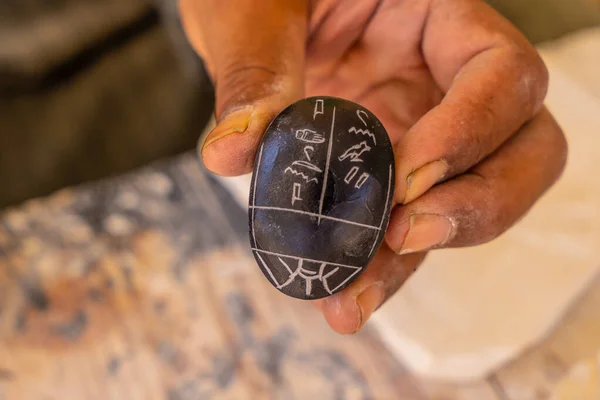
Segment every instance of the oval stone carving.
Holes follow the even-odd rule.
[[[301,100],[289,106],[274,119],[267,129],[257,153],[250,192],[249,207],[250,242],[255,259],[267,279],[284,294],[301,299],[316,299],[332,295],[352,283],[365,269],[381,245],[389,219],[395,179],[393,151],[388,135],[381,123],[371,112],[359,105],[346,100],[328,97],[314,97]]]

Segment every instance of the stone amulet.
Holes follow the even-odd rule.
[[[359,105],[343,99],[328,97],[311,97],[299,101],[287,107],[271,123],[267,129],[257,152],[249,199],[249,234],[253,254],[261,270],[272,285],[285,294],[296,298],[312,300],[329,296],[347,287],[363,272],[381,245],[389,221],[395,178],[393,150],[386,130],[373,113]]]

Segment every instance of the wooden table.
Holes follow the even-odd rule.
[[[484,381],[467,386],[424,382],[410,375],[386,349],[371,326],[355,336],[340,336],[331,332],[316,309],[310,303],[288,298],[278,293],[262,276],[248,249],[247,216],[212,177],[199,166],[192,155],[183,155],[122,177],[62,191],[48,198],[31,201],[0,216],[0,400],[59,399],[160,399],[177,400],[222,399],[545,399],[574,364],[593,355],[600,347],[600,281],[596,281],[548,339]]]

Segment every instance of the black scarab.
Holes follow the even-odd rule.
[[[250,192],[249,207],[250,242],[255,259],[266,277],[278,290],[290,296],[302,299],[317,299],[331,295],[343,289],[358,277],[372,259],[381,244],[389,220],[395,177],[393,150],[388,135],[380,121],[367,109],[350,101],[329,97],[311,97],[299,101],[287,107],[269,125],[257,153]]]

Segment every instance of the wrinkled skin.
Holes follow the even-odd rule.
[[[533,47],[513,26],[480,0],[237,0],[233,3],[220,0],[180,0],[180,11],[189,40],[204,60],[216,86],[216,112],[218,123],[201,150],[205,165],[216,174],[231,176],[250,172],[261,136],[270,120],[287,105],[303,96],[324,95],[342,97],[362,104],[380,117],[391,137],[396,161],[396,187],[393,210],[385,242],[371,265],[352,285],[334,296],[315,302],[333,329],[341,333],[354,333],[364,325],[373,311],[398,290],[431,249],[470,246],[490,241],[512,226],[559,177],[565,165],[567,149],[564,135],[543,104],[548,82],[547,70]]]

